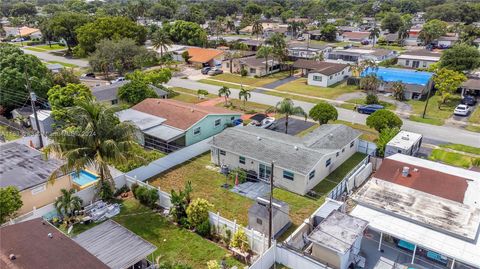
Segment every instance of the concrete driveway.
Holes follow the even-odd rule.
[[[276,81],[265,85],[262,87],[269,89],[274,89],[280,86],[295,80],[299,79],[299,77],[291,76],[283,79],[281,79]]]
[[[288,134],[292,135],[296,135],[301,132],[311,127],[316,124],[314,122],[306,121],[294,118],[289,118],[288,125]],[[282,119],[277,120],[273,127],[269,128],[272,130],[283,133],[285,132],[285,118],[280,118]]]

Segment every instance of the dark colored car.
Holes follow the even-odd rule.
[[[469,106],[475,106],[477,102],[476,98],[472,96],[466,95],[466,97],[465,95],[461,101],[461,103]]]
[[[367,105],[359,106],[357,109],[358,112],[364,114],[371,114],[378,110],[384,109],[384,106],[380,105],[372,104],[371,105]]]
[[[201,73],[205,75],[209,74],[207,73],[213,68],[209,67],[205,67],[201,69]]]

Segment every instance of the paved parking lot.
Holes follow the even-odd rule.
[[[301,132],[315,125],[315,123],[294,118],[289,118],[288,125],[288,134],[292,135],[296,135]],[[280,118],[282,119],[277,120],[273,127],[269,128],[275,131],[284,133],[285,131],[285,118]]]

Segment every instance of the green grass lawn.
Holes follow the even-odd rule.
[[[472,160],[472,158],[468,156],[457,153],[445,151],[445,150],[438,149],[434,149],[429,157],[430,160],[439,161],[449,165],[467,168],[469,168],[471,164]]]
[[[360,138],[368,141],[375,142],[376,138],[377,140],[379,135],[378,132],[376,130],[365,125],[359,124],[352,124],[352,122],[338,120],[333,123],[348,125],[346,126],[356,129],[362,132],[363,133]]]
[[[8,127],[1,125],[0,126],[0,135],[2,135],[6,141],[10,141],[15,140],[21,138],[19,137],[21,136],[16,133],[11,131]]]
[[[216,105],[218,107],[222,107],[230,109],[237,111],[245,111],[245,113],[251,114],[258,113],[262,113],[270,107],[269,105],[262,104],[254,102],[247,101],[245,104],[245,110],[244,108],[244,104],[242,100],[237,99],[233,98],[229,98],[228,101],[229,105],[225,106],[225,105],[224,101]]]
[[[68,47],[57,44],[52,44],[50,47],[47,43],[47,45],[39,45],[34,47],[37,48],[45,50],[55,50],[68,49],[66,48]]]
[[[357,90],[357,86],[351,85],[346,85],[346,82],[336,84],[326,88],[317,86],[307,85],[307,78],[301,78],[296,80],[295,80],[280,86],[274,89],[279,91],[306,95],[309,96],[325,98],[330,99],[334,99],[343,94],[348,93],[354,92]]]
[[[207,268],[207,262],[210,260],[216,260],[220,261],[223,257],[226,257],[226,262],[228,266],[233,266],[244,267],[242,264],[229,255],[228,251],[212,242],[207,240],[192,232],[172,224],[167,219],[145,207],[132,198],[124,201],[120,214],[114,217],[114,220],[141,237],[153,244],[158,248],[153,254],[156,257],[160,256],[162,261],[187,264],[195,268]]]
[[[443,144],[445,145],[440,145],[440,147],[447,148],[455,150],[473,154],[480,155],[480,148],[461,144]]]
[[[480,124],[480,107],[478,106],[477,106],[473,113],[470,115],[469,120],[470,123]]]
[[[25,49],[38,52],[46,52],[46,50],[40,48],[34,47],[22,47]]]
[[[349,103],[350,104],[341,104],[340,107],[347,109],[352,109],[355,107],[355,103],[357,105],[365,105],[365,98],[354,98],[356,99],[352,99],[345,101]],[[383,101],[379,101],[379,104],[385,107],[386,109],[391,110],[396,110],[396,105],[388,102]]]
[[[189,103],[194,103],[194,104],[209,100],[209,99],[214,98],[217,96],[209,93],[205,98],[201,99],[199,99],[197,95],[197,91],[189,89],[178,87],[169,88],[178,94],[169,98],[171,99]]]
[[[464,129],[474,132],[476,132],[480,133],[480,126],[469,125]]]
[[[73,68],[78,67],[78,66],[74,64],[68,63],[57,61],[49,61],[46,63],[53,64],[59,64],[65,66],[63,67],[68,67]]]
[[[427,106],[426,119],[423,119],[421,116],[423,113],[425,105],[425,101],[413,100],[408,100],[407,103],[412,106],[412,111],[415,115],[410,117],[410,120],[415,121],[438,125],[443,125],[445,119],[447,119],[452,116],[454,108],[459,104],[460,100],[460,96],[455,96],[450,99],[444,104],[443,103],[439,109],[438,105],[440,101],[440,96],[435,95],[430,98]]]
[[[315,98],[311,98],[303,96],[300,96],[292,94],[281,92],[266,91],[262,93],[264,94],[281,97],[284,98],[289,98],[293,100],[308,102],[316,104],[317,103],[325,102],[327,101],[317,99]]]
[[[236,89],[240,89],[240,85],[233,84],[231,83],[218,81],[214,81],[209,79],[200,79],[199,82],[212,85],[219,86],[225,86],[229,88]],[[246,89],[252,89],[251,87],[245,86],[243,87]]]
[[[287,71],[283,71],[279,72],[263,77],[256,78],[254,77],[243,77],[239,75],[230,73],[225,73],[217,75],[211,78],[211,79],[234,83],[241,84],[253,87],[261,87],[265,85],[287,77],[291,74]]]
[[[143,165],[145,165],[155,160],[165,156],[165,154],[159,151],[146,149],[138,144],[135,144],[132,151],[133,153],[138,159],[129,158],[126,163],[122,164],[123,163],[112,163],[113,166],[119,170],[125,173],[137,168]]]

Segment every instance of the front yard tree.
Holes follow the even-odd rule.
[[[141,80],[133,80],[119,88],[118,95],[121,100],[133,105],[137,104],[148,98],[158,98],[157,93],[151,88],[149,84]]]
[[[399,101],[404,101],[405,97],[405,87],[403,83],[399,82],[394,82],[392,85],[392,90],[394,98]]]
[[[480,66],[480,53],[476,47],[461,43],[453,46],[453,47],[444,51],[441,57],[440,63],[440,67],[446,68],[452,70],[459,71],[459,72],[472,70]]]
[[[81,170],[91,166],[99,176],[98,187],[99,197],[103,199],[108,200],[113,197],[113,180],[109,168],[109,163],[117,163],[124,164],[131,158],[137,158],[132,152],[136,144],[135,139],[136,128],[133,124],[126,122],[120,122],[115,114],[113,109],[89,99],[85,101],[79,102],[76,106],[69,108],[69,121],[71,125],[66,128],[58,130],[51,134],[52,142],[46,148],[46,155],[51,154],[59,157],[64,160],[63,164],[51,174],[49,180],[55,180],[59,175]]]
[[[337,120],[338,116],[338,112],[334,106],[328,103],[317,103],[309,112],[309,117],[316,121],[318,121],[320,125],[329,123],[328,122],[328,121],[333,120]]]
[[[447,23],[437,19],[434,19],[429,21],[424,24],[422,29],[420,32],[419,37],[424,43],[426,45],[430,44],[433,41],[442,36],[446,34],[448,26],[448,24]]]
[[[62,196],[57,199],[54,204],[56,211],[65,217],[71,216],[70,215],[76,210],[80,210],[82,206],[83,200],[79,197],[74,195],[75,191],[74,189],[67,190],[65,189],[61,189]]]
[[[10,218],[14,218],[15,214],[23,205],[20,194],[17,188],[12,186],[8,186],[0,189],[0,224],[6,222]]]
[[[382,30],[388,30],[390,34],[391,33],[395,33],[399,30],[403,23],[402,17],[401,17],[399,13],[389,12],[385,15],[385,16],[383,20],[381,22]]]
[[[272,46],[272,53],[279,62],[283,62],[287,57],[287,47],[283,34],[278,33],[274,33],[268,40],[267,42]]]
[[[260,37],[258,36],[263,34],[263,26],[259,16],[256,16],[254,19],[252,26],[252,35],[256,35],[257,39],[259,38]]]
[[[396,127],[392,128],[385,128],[380,132],[379,137],[376,141],[377,150],[377,154],[379,157],[383,157],[385,152],[386,144],[397,135],[400,131],[400,129]]]
[[[337,29],[335,25],[331,24],[325,24],[320,30],[321,35],[324,40],[331,42],[335,41],[337,32]]]
[[[373,43],[372,41],[372,47],[374,47],[376,43],[376,41],[380,34],[380,29],[379,29],[376,27],[375,27],[370,30],[369,38],[372,39]]]
[[[157,29],[152,35],[151,39],[153,48],[157,50],[160,49],[160,56],[163,57],[163,53],[167,51],[168,51],[168,47],[173,44],[173,41],[171,40],[169,35],[164,29],[160,28],[161,29]]]
[[[433,77],[433,80],[437,89],[437,95],[441,96],[441,102],[438,103],[438,107],[440,110],[441,105],[445,103],[451,96],[460,87],[463,82],[467,80],[466,76],[463,73],[448,69],[442,68],[437,71]]]
[[[365,91],[369,94],[376,94],[381,83],[377,76],[373,74],[369,74],[360,79],[360,88]]]
[[[380,133],[386,128],[400,128],[403,124],[402,120],[396,115],[391,111],[383,109],[376,111],[366,118],[366,125],[376,130]]]
[[[206,44],[207,38],[207,32],[198,24],[194,22],[180,20],[176,20],[173,24],[167,23],[164,24],[162,29],[163,29],[169,34],[170,38],[173,42],[185,45],[196,46],[202,46]]]
[[[226,107],[228,104],[228,99],[231,93],[230,89],[228,87],[224,86],[222,86],[218,91],[218,96],[220,97],[224,96],[225,104]]]
[[[68,108],[73,106],[80,102],[93,98],[92,92],[89,87],[83,84],[69,84],[63,87],[56,85],[48,91],[48,101],[51,106],[52,110],[52,116],[56,121],[61,123],[66,121],[68,118],[67,112]]]
[[[266,45],[262,45],[257,52],[256,58],[264,58],[265,62],[265,75],[266,77],[269,73],[269,67],[268,62],[270,58],[270,57],[273,53],[273,47]]]
[[[68,68],[64,68],[59,71],[60,72],[54,73],[53,74],[53,83],[54,85],[58,85],[62,87],[65,87],[68,83],[79,84],[80,80],[77,75],[75,75],[73,68],[67,69]]]
[[[77,13],[73,12],[58,12],[60,13],[55,13],[53,17],[49,19],[44,21],[43,28],[52,33],[56,40],[64,39],[70,54],[73,48],[78,44],[77,34],[76,30],[90,21],[89,17],[84,14]]]
[[[242,100],[243,100],[243,109],[245,112],[246,108],[246,103],[251,96],[251,95],[250,91],[242,87],[239,92],[239,99]]]
[[[306,121],[307,117],[307,113],[299,106],[295,106],[294,102],[290,99],[286,98],[276,104],[277,105],[266,110],[266,113],[274,113],[281,114],[285,116],[285,134],[289,133],[288,132],[288,125],[289,117],[292,116],[303,116]]]

